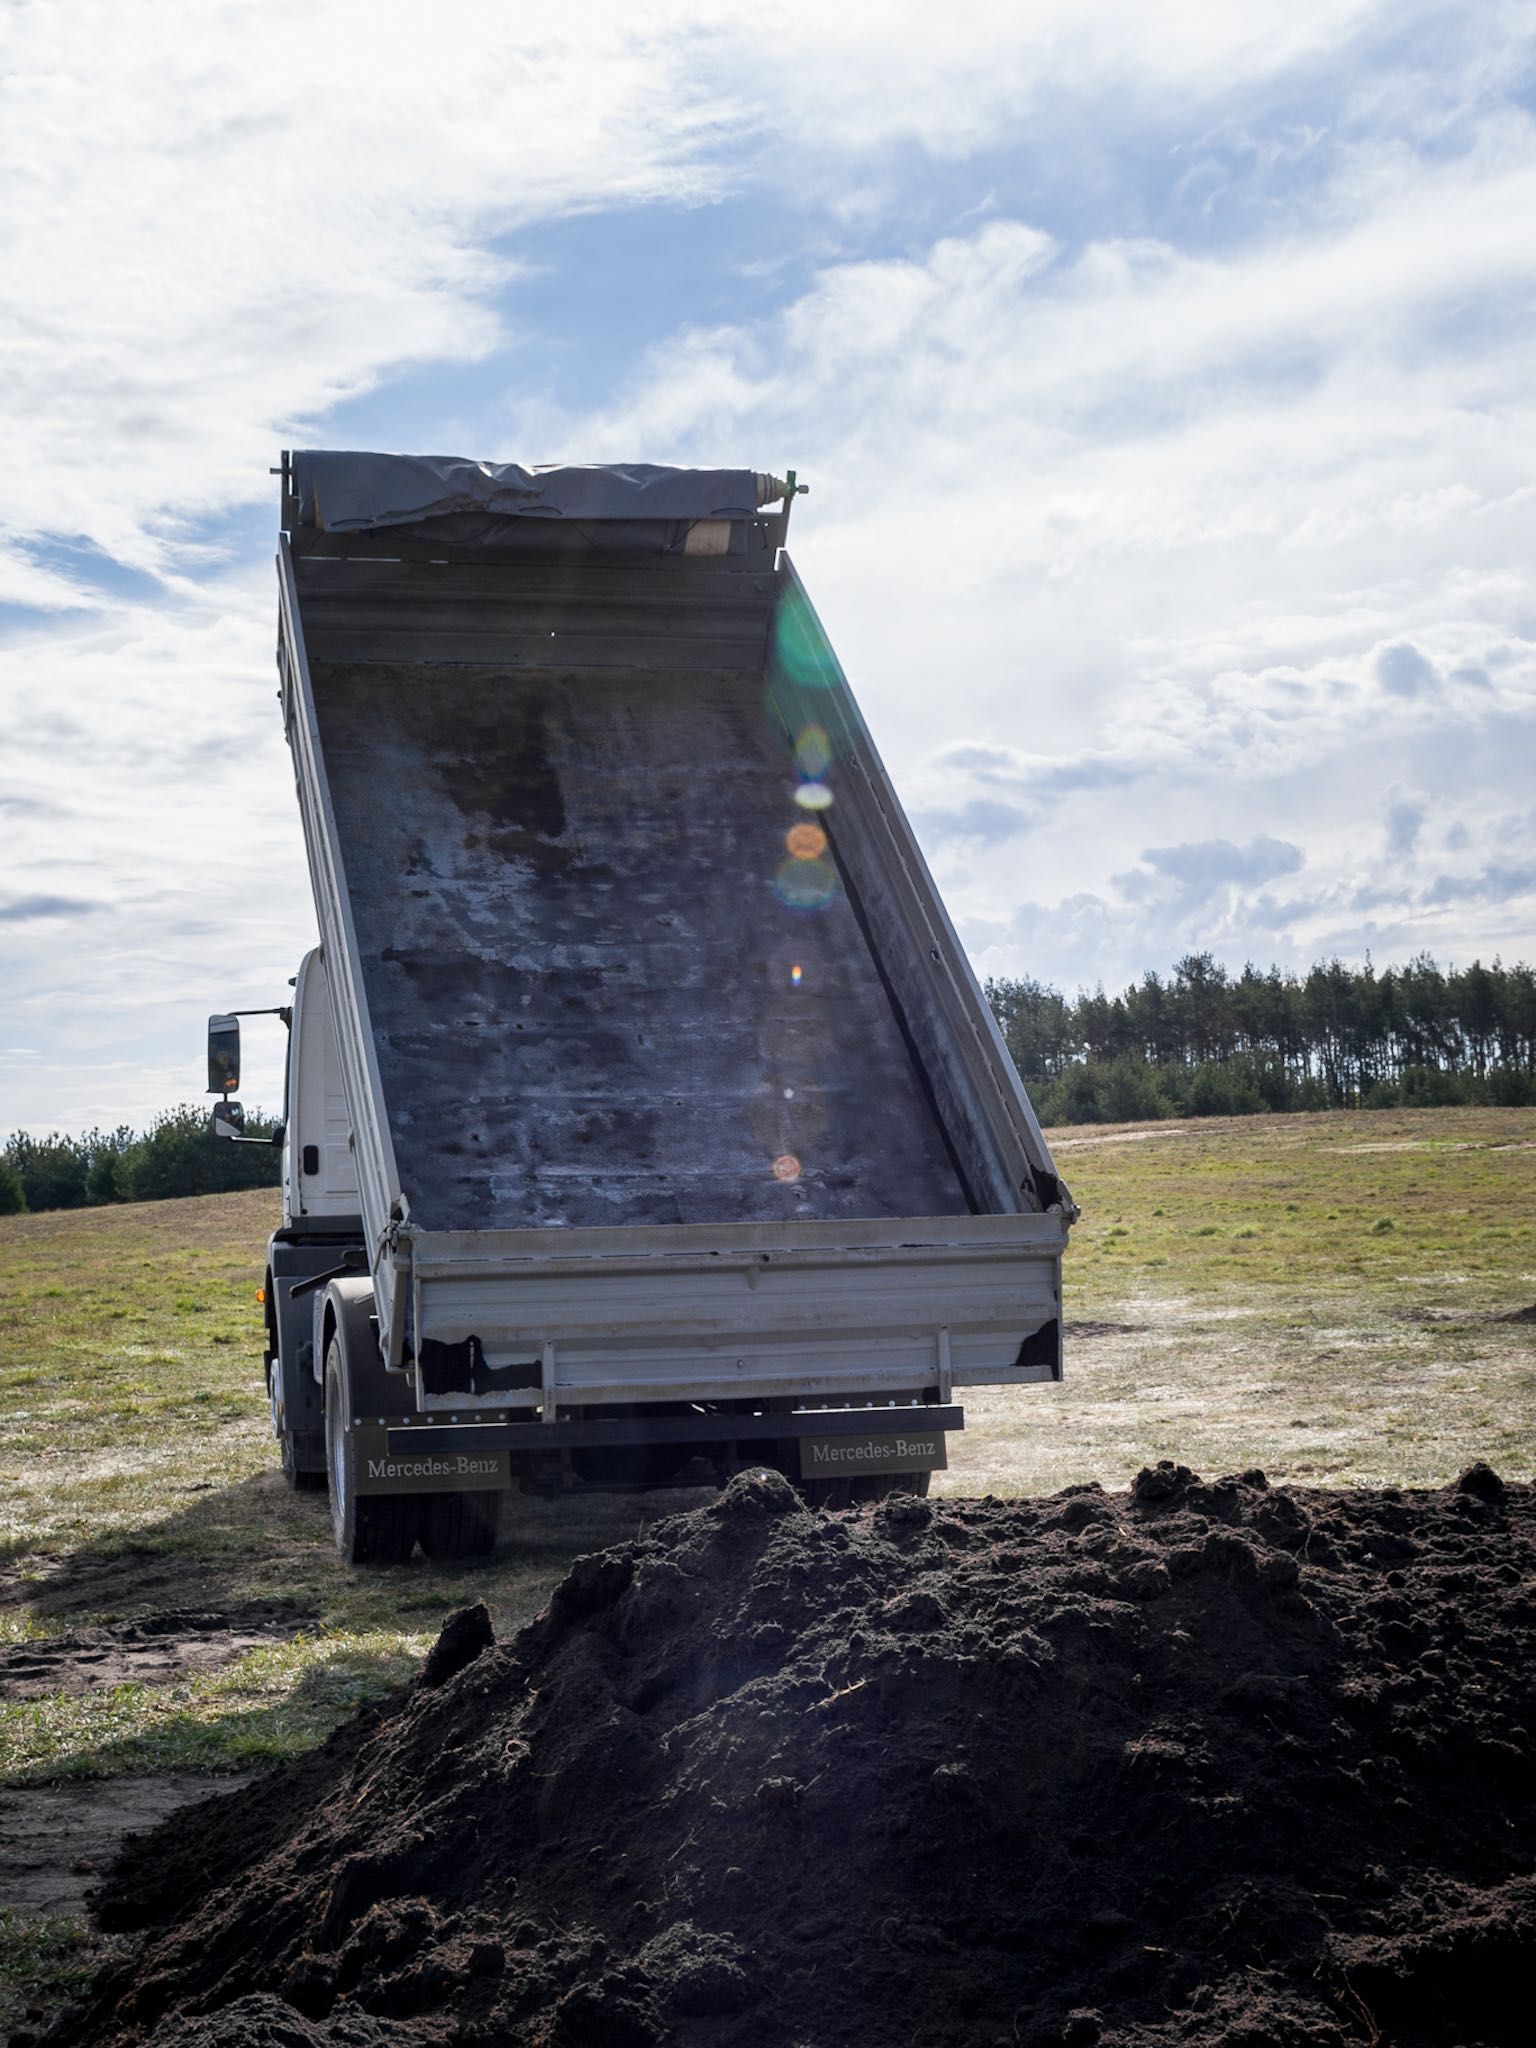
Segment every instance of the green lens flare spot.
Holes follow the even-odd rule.
[[[781,903],[794,910],[808,911],[823,908],[836,894],[838,884],[835,868],[825,858],[799,859],[792,856],[780,866],[774,882],[775,893]]]
[[[836,662],[806,601],[793,595],[779,605],[774,624],[774,652],[777,665],[792,683],[807,688],[831,688],[838,678]]]

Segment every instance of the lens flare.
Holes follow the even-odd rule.
[[[795,986],[800,986],[803,976],[803,968],[801,964],[795,962],[790,969],[790,981]]]
[[[793,856],[782,864],[775,878],[774,889],[779,901],[790,909],[808,911],[821,909],[833,899],[837,889],[837,874],[830,862],[822,858],[800,859]]]
[[[835,658],[808,603],[802,595],[795,593],[778,606],[774,620],[774,666],[784,677],[801,689],[830,689],[836,686],[839,673]]]
[[[800,808],[812,811],[825,810],[831,806],[834,800],[832,791],[822,781],[806,781],[797,786],[794,793],[794,801]]]
[[[825,729],[818,724],[809,724],[802,729],[797,738],[795,748],[795,759],[801,774],[808,779],[819,780],[824,777],[833,757],[832,745]]]
[[[796,1180],[800,1177],[801,1169],[800,1161],[794,1155],[786,1153],[779,1156],[773,1161],[772,1170],[775,1178],[781,1182],[787,1183]]]
[[[786,835],[786,848],[794,859],[804,861],[819,859],[827,849],[827,835],[818,825],[808,822],[801,822],[792,827]]]

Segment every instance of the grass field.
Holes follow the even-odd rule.
[[[1084,1210],[1067,1264],[1068,1379],[1037,1397],[971,1398],[965,1454],[949,1482],[961,1491],[1039,1492],[1086,1477],[1124,1487],[1143,1463],[1171,1455],[1208,1472],[1263,1467],[1272,1478],[1318,1485],[1442,1485],[1475,1457],[1529,1478],[1536,1442],[1536,1110],[1446,1110],[1207,1120],[1051,1131],[1058,1166]]]
[[[1525,1469],[1536,1412],[1536,1326],[1512,1319],[1536,1300],[1536,1111],[1445,1110],[1066,1129],[1052,1134],[1060,1166],[1084,1209],[1068,1261],[1069,1379],[1060,1387],[969,1399],[970,1426],[942,1490],[1042,1491],[1088,1477],[1119,1486],[1155,1456],[1318,1483],[1440,1484],[1474,1456]],[[334,1561],[323,1500],[284,1490],[261,1403],[256,1280],[276,1198],[262,1192],[0,1220],[0,1641],[38,1638],[153,1607],[205,1609],[283,1598],[313,1618],[293,1645],[253,1651],[235,1671],[197,1681],[186,1700],[112,1699],[6,1712],[0,1773],[247,1762],[312,1736],[372,1681],[403,1672],[451,1604],[484,1591],[507,1626],[532,1613],[570,1554],[627,1531],[655,1505],[617,1499],[572,1509],[523,1503],[491,1568],[352,1573]]]
[[[1059,1387],[969,1397],[969,1427],[939,1488],[953,1493],[1043,1491],[1088,1478],[1119,1487],[1156,1456],[1322,1484],[1441,1484],[1475,1456],[1527,1473],[1536,1418],[1536,1324],[1511,1319],[1536,1302],[1536,1110],[1442,1110],[1065,1129],[1051,1134],[1060,1167],[1084,1210],[1067,1263],[1068,1379]],[[0,1707],[0,1782],[43,1773],[243,1764],[313,1738],[361,1693],[406,1671],[451,1605],[484,1594],[505,1627],[532,1614],[571,1554],[629,1532],[657,1503],[618,1498],[568,1507],[519,1502],[491,1567],[352,1572],[334,1560],[323,1498],[289,1494],[280,1481],[261,1396],[256,1282],[276,1197],[253,1193],[0,1220],[0,1643],[36,1639],[148,1609],[213,1609],[285,1599],[309,1619],[293,1643],[252,1651],[238,1666],[158,1695]]]
[[[58,1651],[60,1685],[0,1701],[0,1787],[167,1772],[243,1770],[314,1743],[357,1704],[406,1678],[453,1607],[484,1597],[504,1634],[531,1617],[573,1555],[631,1534],[643,1518],[693,1503],[697,1496],[515,1504],[498,1555],[488,1566],[353,1572],[334,1558],[324,1497],[288,1493],[277,1470],[262,1398],[257,1284],[276,1197],[263,1192],[0,1220],[0,1655]],[[1262,1466],[1273,1479],[1332,1485],[1442,1485],[1478,1456],[1514,1477],[1531,1477],[1536,1412],[1536,1216],[1536,1111],[1443,1110],[1067,1129],[1051,1133],[1060,1168],[1084,1210],[1067,1264],[1068,1378],[1062,1386],[972,1397],[942,1492],[1040,1492],[1085,1479],[1124,1487],[1141,1465],[1168,1455],[1211,1473]],[[289,1604],[289,1624],[217,1669],[81,1688],[70,1647],[138,1614],[231,1614],[272,1602]],[[56,1998],[90,1953],[81,1922],[17,1917],[0,1897],[0,1965],[16,1998]]]

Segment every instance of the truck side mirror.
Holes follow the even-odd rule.
[[[241,1103],[226,1098],[215,1105],[211,1114],[212,1133],[215,1138],[240,1139],[244,1133],[244,1112]]]
[[[231,1014],[217,1014],[208,1019],[208,1094],[231,1096],[239,1089],[240,1073],[240,1028],[238,1018]]]

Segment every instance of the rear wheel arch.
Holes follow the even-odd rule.
[[[262,1292],[266,1340],[265,1371],[272,1432],[279,1446],[281,1469],[287,1486],[296,1491],[321,1491],[327,1486],[323,1432],[311,1426],[297,1427],[287,1410],[287,1397],[294,1390],[285,1377],[279,1309],[280,1298],[275,1272],[269,1262]],[[305,1345],[296,1345],[290,1321],[290,1350],[298,1348],[298,1360],[289,1359],[288,1371],[296,1370],[300,1379],[309,1371]]]
[[[335,1305],[327,1291],[322,1304],[320,1329],[314,1352],[314,1369],[317,1380],[324,1382],[326,1356],[337,1329],[337,1319]]]

